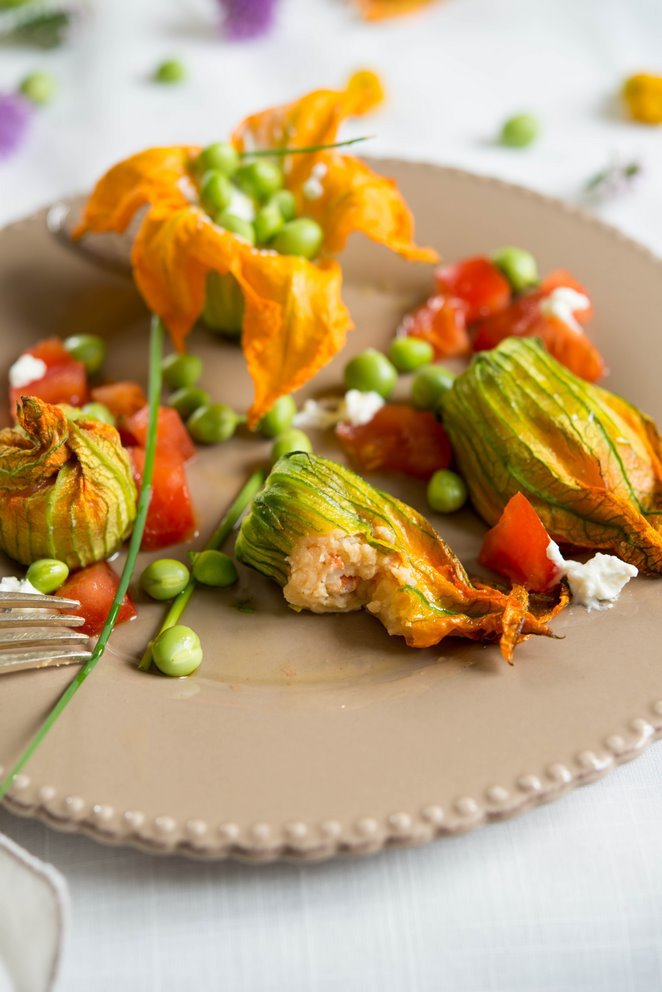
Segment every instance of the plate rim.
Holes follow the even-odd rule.
[[[363,816],[348,826],[331,819],[315,825],[295,820],[277,826],[266,822],[256,823],[244,834],[235,823],[211,824],[198,819],[179,820],[165,813],[150,820],[139,810],[119,810],[73,795],[58,796],[55,786],[33,782],[29,774],[20,773],[1,805],[13,814],[37,819],[60,831],[79,832],[103,844],[129,846],[150,854],[178,854],[205,861],[230,859],[254,863],[279,860],[316,861],[340,855],[371,854],[388,846],[408,846],[426,843],[440,837],[457,835],[491,822],[507,819],[558,797],[576,787],[595,781],[617,766],[636,757],[662,735],[662,688],[660,698],[650,702],[647,713],[630,719],[626,728],[619,727],[599,742],[595,749],[583,749],[574,757],[573,764],[553,762],[543,769],[519,775],[514,783],[485,785],[480,796],[459,796],[449,810],[430,804],[415,812],[397,811],[381,819]],[[646,245],[579,205],[501,178],[443,164],[391,156],[369,156],[382,169],[404,166],[408,169],[434,172],[503,190],[523,199],[535,201],[596,229],[656,265],[662,277],[662,257]],[[42,215],[46,218],[53,206],[77,200],[76,196],[62,198],[0,228],[1,239]]]

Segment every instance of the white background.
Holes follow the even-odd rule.
[[[63,872],[72,889],[72,932],[60,989],[78,990],[306,990],[448,990],[454,992],[646,992],[662,987],[662,748],[656,747],[604,780],[522,818],[419,850],[391,851],[370,859],[303,867],[283,865],[258,868],[159,859],[103,846],[0,813],[0,829]],[[99,0],[89,10],[70,46],[46,55],[0,48],[0,89],[12,89],[27,71],[44,67],[58,76],[60,91],[55,103],[37,114],[28,141],[13,159],[0,165],[0,223],[13,219],[64,194],[84,190],[115,160],[150,144],[211,141],[224,136],[244,114],[267,104],[288,100],[312,87],[339,85],[354,68],[374,67],[383,75],[391,100],[367,127],[376,134],[369,151],[462,165],[576,200],[585,181],[614,155],[641,158],[646,172],[637,189],[602,207],[601,214],[662,253],[662,131],[626,121],[615,95],[624,76],[639,69],[662,72],[662,3],[658,0],[447,0],[414,17],[376,25],[362,25],[344,0],[282,0],[277,28],[267,40],[231,45],[213,35],[214,0]],[[542,140],[525,152],[500,149],[493,140],[502,118],[521,110],[533,110],[544,124]],[[174,53],[190,70],[186,85],[159,88],[147,81],[154,64]],[[349,125],[346,134],[365,133],[366,121]]]

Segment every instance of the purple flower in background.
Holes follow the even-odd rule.
[[[230,40],[238,41],[256,38],[269,32],[273,25],[276,7],[278,0],[218,0],[220,6],[223,13],[222,27],[225,34]]]
[[[10,156],[20,145],[26,135],[33,111],[32,104],[19,94],[0,94],[0,159]]]

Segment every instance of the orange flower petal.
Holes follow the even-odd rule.
[[[364,70],[354,74],[343,90],[316,90],[291,103],[270,108],[248,117],[235,129],[232,140],[239,149],[246,151],[257,149],[288,147],[305,147],[335,142],[340,125],[346,118],[365,115],[384,100],[384,92],[378,76],[370,71]],[[286,159],[284,164],[289,186],[295,185],[308,170],[310,161],[307,156],[295,155]]]
[[[161,317],[179,348],[202,310],[207,272],[232,273],[242,287],[246,301],[242,342],[249,372],[255,385],[255,400],[249,412],[249,423],[252,427],[280,396],[302,386],[339,351],[351,326],[351,319],[341,299],[341,269],[335,262],[312,263],[302,258],[257,250],[216,226],[198,209],[190,207],[173,214],[153,209],[143,223],[134,243],[133,258],[136,283],[151,309]]]
[[[299,210],[317,221],[325,232],[324,251],[330,253],[340,252],[352,231],[360,231],[373,240],[386,246],[409,260],[431,263],[438,262],[438,253],[430,248],[421,248],[414,244],[414,224],[412,215],[394,181],[376,173],[364,163],[354,157],[330,152],[321,152],[316,155],[314,162],[325,165],[326,171],[320,181],[321,195],[316,199],[309,199],[299,193]]]
[[[434,0],[356,0],[362,17],[366,20],[379,20],[391,17],[412,13],[420,8],[428,5]]]
[[[87,202],[82,218],[74,232],[74,237],[78,238],[89,231],[100,232],[114,231],[120,233],[125,230],[136,212],[146,204],[168,204],[173,210],[188,205],[184,183],[188,181],[188,163],[199,152],[198,148],[175,146],[148,149],[120,162],[109,170],[99,181]]]

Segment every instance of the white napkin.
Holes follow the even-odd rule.
[[[51,866],[43,863],[0,833],[0,992],[52,992],[55,986],[61,958],[68,915],[68,891],[64,878]]]

